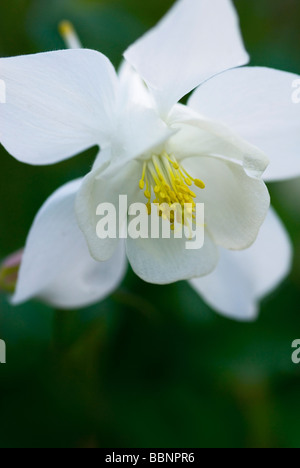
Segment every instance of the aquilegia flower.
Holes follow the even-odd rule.
[[[52,195],[37,215],[28,238],[13,302],[19,303],[36,296],[56,306],[67,308],[84,306],[100,300],[116,288],[125,274],[127,258],[136,274],[149,283],[164,284],[186,279],[220,313],[243,320],[255,318],[258,300],[278,285],[290,269],[291,249],[286,232],[274,211],[269,209],[270,198],[264,181],[277,180],[300,175],[300,107],[291,102],[292,82],[299,77],[292,74],[264,68],[237,68],[249,61],[241,37],[236,13],[230,0],[179,0],[159,24],[126,51],[124,63],[118,75],[107,58],[100,53],[81,49],[60,51],[0,60],[0,78],[6,82],[7,101],[0,109],[0,142],[15,158],[26,163],[40,165],[56,163],[95,145],[101,148],[92,171],[83,179],[70,182]],[[97,205],[106,201],[118,205],[119,195],[127,195],[129,203],[143,201],[150,211],[151,202],[180,203],[198,201],[205,204],[205,244],[199,251],[186,251],[184,240],[177,239],[128,239],[126,243],[117,239],[100,240],[96,235]],[[180,99],[196,88],[187,105],[179,104]]]

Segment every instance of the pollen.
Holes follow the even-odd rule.
[[[144,191],[144,195],[147,200],[147,207],[149,215],[151,214],[151,203],[165,206],[170,208],[166,212],[160,213],[163,219],[168,219],[171,225],[171,229],[174,230],[175,216],[176,216],[176,221],[182,224],[186,224],[183,213],[186,204],[190,205],[190,212],[186,211],[190,219],[194,220],[194,214],[196,206],[195,200],[197,196],[192,189],[193,184],[196,188],[205,189],[205,184],[202,180],[193,178],[174,157],[167,154],[167,152],[164,152],[160,155],[153,155],[148,161],[143,164],[142,176],[139,182],[139,186],[140,190]],[[180,220],[171,210],[174,205],[181,206]]]

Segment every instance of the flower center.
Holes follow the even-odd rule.
[[[140,179],[139,186],[148,201],[146,205],[148,210],[148,214],[151,215],[151,203],[168,206],[171,208],[175,205],[180,205],[183,213],[186,204],[192,205],[192,210],[191,217],[194,218],[194,213],[196,205],[194,200],[197,196],[191,189],[193,184],[200,189],[204,189],[205,185],[203,181],[198,179],[194,179],[178,162],[174,156],[170,156],[164,151],[160,156],[154,155],[146,162],[144,162],[141,180]],[[162,216],[169,219],[170,223],[174,226],[174,215],[167,216],[160,212]],[[180,221],[183,224],[185,224],[184,215]]]

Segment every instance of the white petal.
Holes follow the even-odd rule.
[[[264,152],[246,141],[228,127],[217,121],[209,119],[197,113],[188,107],[181,105],[176,105],[171,111],[167,121],[170,127],[178,131],[169,141],[167,150],[171,153],[175,154],[177,159],[183,159],[191,156],[212,155],[234,162],[242,163],[246,171],[252,176],[257,177],[261,177],[269,164],[269,160]]]
[[[197,201],[205,204],[205,222],[217,245],[232,250],[240,250],[248,248],[255,240],[267,214],[270,204],[270,197],[264,182],[260,179],[249,177],[242,166],[219,158],[201,156],[187,159],[183,163],[184,168],[195,178],[203,180],[206,185],[204,190],[196,189]]]
[[[128,259],[135,273],[142,279],[147,282],[155,284],[169,284],[175,282],[209,274],[216,267],[218,260],[218,251],[208,232],[206,232],[204,246],[198,250],[186,250],[185,245],[187,239],[161,239],[138,239],[134,240],[129,238],[126,243]]]
[[[230,68],[246,64],[249,58],[244,48],[239,28],[237,15],[231,0],[179,0],[159,24],[129,48],[125,54],[125,58],[137,71],[151,89],[161,112],[167,113],[170,108],[184,96],[203,81],[220,72]]]
[[[95,262],[90,255],[84,238],[77,224],[74,207],[76,194],[82,181],[78,180],[64,186],[52,195],[41,209],[34,222],[28,237],[13,303],[18,304],[32,298],[37,297],[56,307],[65,308],[74,308],[86,306],[103,299],[117,287],[125,274],[126,264],[125,248],[121,244],[115,255],[109,262],[101,263]]]
[[[140,105],[145,105],[145,107],[153,107],[153,100],[151,95],[145,83],[138,74],[129,63],[124,60],[121,65],[118,73],[119,77],[120,85],[120,100],[119,102],[121,107],[127,107],[130,103],[134,103]]]
[[[0,122],[0,142],[14,157],[23,162],[37,165],[50,164],[70,157],[94,145],[104,145],[110,141],[115,122],[117,78],[114,68],[106,57],[96,51],[83,50],[68,50],[11,58],[0,59],[0,78],[6,83],[6,103],[1,105]]]
[[[141,78],[131,66],[125,60],[121,66],[119,72],[118,120],[116,131],[111,146],[112,157],[115,161],[125,163],[126,160],[130,160],[136,157],[140,157],[151,149],[158,146],[168,139],[176,131],[170,129],[164,120],[161,119],[154,107],[152,97],[146,85]]]
[[[292,253],[291,243],[284,227],[275,212],[271,209],[254,245],[247,250],[240,252],[231,252],[222,250],[220,261],[215,271],[209,276],[191,281],[192,286],[199,292],[210,306],[220,313],[228,317],[243,321],[252,320],[256,318],[258,311],[258,301],[274,290],[290,272]]]
[[[150,150],[162,144],[174,134],[177,130],[170,128],[158,115],[154,110],[143,105],[137,105],[133,103],[123,109],[119,116],[118,127],[114,138],[112,142],[112,158],[118,163],[124,163],[137,157],[142,157],[145,153],[148,154]]]
[[[112,257],[119,243],[119,237],[114,238],[100,239],[97,235],[97,225],[101,218],[97,214],[97,208],[100,204],[109,203],[116,209],[117,221],[119,225],[119,195],[126,195],[128,198],[128,204],[139,200],[141,192],[139,188],[139,181],[141,177],[142,168],[142,164],[135,161],[131,161],[118,167],[112,165],[108,168],[95,170],[86,176],[80,189],[78,192],[76,202],[76,212],[79,226],[85,237],[92,257],[98,261],[106,261]],[[127,219],[127,208],[122,219]]]
[[[260,148],[266,153],[270,160],[270,164],[265,176],[265,180],[279,180],[299,176],[300,172],[300,103],[293,102],[293,96],[297,90],[293,86],[299,76],[289,73],[265,68],[246,68],[228,71],[213,78],[199,87],[190,99],[189,104],[196,111],[224,123],[246,140]]]
[[[102,203],[112,203],[116,208],[118,213],[119,195],[127,195],[131,203],[139,201],[141,194],[139,187],[143,166],[142,161],[138,161],[134,158],[144,159],[151,155],[151,150],[161,145],[177,131],[171,129],[164,123],[153,109],[132,104],[124,109],[124,118],[120,119],[117,133],[111,148],[104,149],[104,158],[101,159],[101,152],[91,173],[87,175],[78,194],[76,206],[77,216],[79,225],[85,236],[92,256],[97,260],[104,261],[110,258],[117,246],[117,239],[100,240],[96,234],[96,227],[99,220],[96,214],[98,205]],[[107,162],[110,158],[111,150],[111,162],[109,166],[101,161]]]

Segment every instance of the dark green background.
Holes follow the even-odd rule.
[[[220,447],[300,447],[300,367],[291,363],[291,342],[300,336],[300,181],[296,181],[270,186],[273,202],[290,231],[295,249],[294,272],[278,291],[264,301],[258,321],[253,324],[240,324],[217,317],[185,283],[162,288],[144,284],[130,272],[119,291],[102,303],[86,310],[69,312],[54,311],[45,306],[34,302],[12,309],[4,295],[0,296],[0,338],[6,340],[8,364],[0,366],[0,447],[166,447],[171,448]],[[11,0],[0,5],[0,56],[17,55],[62,48],[63,44],[57,32],[57,23],[64,17],[73,21],[85,46],[105,52],[117,66],[123,50],[137,37],[156,22],[171,4],[173,0]],[[23,245],[34,215],[46,198],[60,185],[87,172],[95,154],[94,149],[68,162],[44,168],[26,166],[17,162],[0,147],[1,168],[0,199],[0,256],[4,257]],[[252,58],[252,64],[280,68],[300,74],[300,0],[237,0],[245,41]]]

